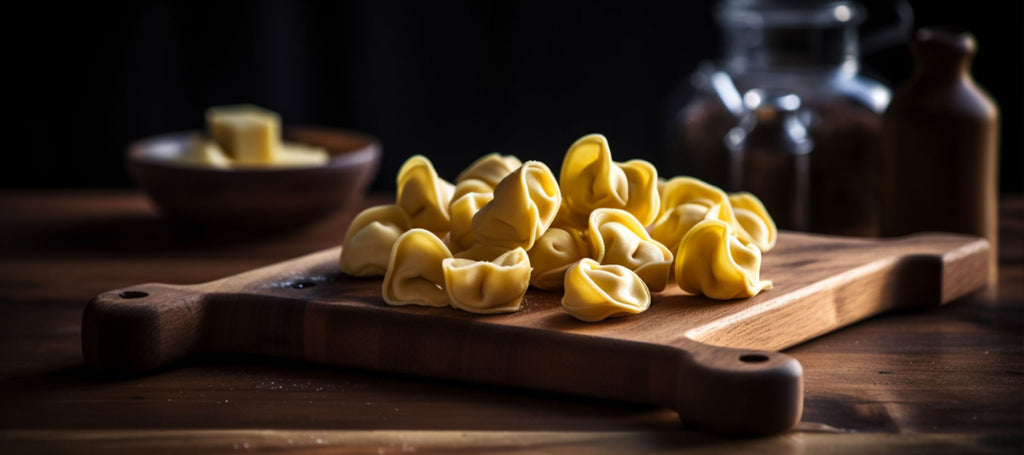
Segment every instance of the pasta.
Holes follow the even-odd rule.
[[[404,211],[396,204],[371,207],[360,212],[350,224],[345,236],[340,257],[340,267],[343,272],[356,276],[384,276],[388,266],[392,247],[400,235],[410,228],[410,221]]]
[[[520,248],[507,251],[489,262],[457,258],[446,258],[442,262],[446,290],[452,306],[469,312],[482,314],[518,312],[529,283],[530,261],[525,249]]]
[[[735,236],[731,225],[718,219],[707,219],[699,223],[690,230],[682,240],[675,258],[675,277],[678,285],[682,290],[696,294],[701,294],[714,299],[725,300],[751,297],[763,290],[771,287],[771,282],[760,280],[761,251],[753,244],[744,244]]]
[[[397,195],[396,202],[406,213],[409,217],[413,227],[426,229],[438,235],[442,235],[450,229],[450,221],[449,207],[454,190],[454,186],[438,176],[430,160],[421,155],[416,155],[409,158],[400,168],[397,178]]]
[[[473,192],[465,195],[454,201],[451,205],[450,212],[451,222],[448,243],[453,253],[469,249],[478,243],[473,231],[473,217],[484,205],[493,199],[493,193],[479,193]]]
[[[493,189],[502,179],[520,167],[522,163],[517,157],[510,155],[503,156],[497,153],[491,153],[483,156],[472,163],[457,176],[456,180],[456,184],[473,179],[484,183]]]
[[[576,229],[551,227],[537,241],[528,253],[533,270],[530,279],[530,284],[539,289],[548,290],[563,290],[565,270],[579,260],[589,256],[589,247],[586,242],[585,235]]]
[[[593,258],[602,264],[617,264],[628,268],[640,276],[651,290],[657,292],[663,290],[667,282],[673,259],[672,252],[658,241],[654,240],[632,214],[621,209],[601,208],[593,211],[590,216],[587,236]]]
[[[761,201],[755,196],[748,192],[737,192],[729,195],[729,199],[734,211],[738,227],[738,235],[740,239],[755,245],[763,252],[767,252],[774,247],[777,239],[777,227]]]
[[[722,206],[720,203],[709,207],[701,203],[685,203],[666,210],[655,223],[648,228],[651,237],[666,246],[671,251],[677,251],[680,241],[693,226],[707,218],[717,219]]]
[[[471,192],[482,193],[492,193],[497,184],[506,176],[519,168],[523,164],[517,157],[510,155],[503,156],[497,153],[491,153],[483,156],[472,163],[457,176],[453,201]]]
[[[641,278],[628,268],[612,264],[600,264],[591,258],[584,258],[568,269],[565,275],[564,284],[565,293],[561,301],[561,305],[567,313],[580,320],[587,322],[596,322],[609,318],[641,313],[649,308],[651,301],[650,292]]]
[[[598,208],[614,208],[627,210],[643,224],[649,224],[657,217],[661,201],[658,195],[656,167],[642,160],[634,160],[621,164],[613,161],[607,139],[601,134],[591,134],[582,137],[572,144],[564,157],[559,178],[565,206],[572,216],[587,218],[590,212]]]
[[[479,243],[513,249],[518,247],[529,250],[537,239],[549,228],[554,219],[561,201],[558,184],[549,168],[540,161],[528,161],[515,171],[507,176],[495,187],[493,199],[482,207],[473,218],[472,223],[475,236]]]
[[[660,210],[660,198],[658,190],[658,176],[656,168],[649,162],[642,160],[631,160],[617,165],[623,170],[628,183],[629,195],[624,210],[632,214],[644,225],[648,225],[656,219]]]
[[[563,292],[562,308],[576,319],[592,322],[645,311],[651,305],[651,292],[662,292],[672,278],[682,291],[718,300],[748,298],[773,285],[760,277],[761,255],[775,246],[779,231],[761,201],[749,192],[726,193],[718,187],[689,176],[660,177],[652,164],[643,160],[613,161],[607,139],[598,133],[580,137],[566,151],[558,177],[541,161],[521,161],[515,156],[492,153],[481,156],[459,173],[453,184],[440,177],[429,159],[421,155],[410,156],[398,171],[396,203],[372,207],[356,215],[346,231],[339,261],[341,271],[352,276],[383,276],[382,295],[388,305],[450,306],[476,314],[518,312],[528,288]]]
[[[397,239],[391,251],[389,262],[382,286],[382,292],[385,302],[391,305],[415,305],[441,307],[449,305],[449,299],[446,291],[442,261],[452,256],[443,241],[430,231],[420,228],[414,228],[407,231]]]

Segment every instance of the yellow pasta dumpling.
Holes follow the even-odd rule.
[[[414,228],[407,231],[397,239],[391,253],[387,271],[382,284],[382,292],[385,302],[391,305],[416,305],[436,307],[443,307],[449,305],[449,299],[444,286],[445,282],[442,261],[452,256],[444,242],[430,231],[420,228]]]
[[[682,241],[675,259],[675,276],[677,283],[682,290],[695,294],[701,294],[713,299],[724,300],[752,297],[763,290],[771,287],[771,282],[760,280],[761,251],[754,245],[742,243],[734,234],[732,226],[724,221],[713,219],[707,219],[699,223],[688,232]]]
[[[413,227],[426,229],[436,234],[440,235],[449,230],[450,222],[449,207],[454,190],[454,185],[440,178],[437,174],[432,162],[422,155],[415,155],[406,160],[400,169],[397,178],[397,195],[396,202],[408,215]]]
[[[475,179],[467,179],[459,182],[455,185],[453,195],[451,199],[452,203],[469,194],[479,193],[480,194],[492,194],[494,187],[481,180]]]
[[[645,226],[653,222],[658,216],[660,209],[660,196],[658,190],[658,177],[657,170],[652,163],[642,160],[631,160],[617,165],[623,170],[629,185],[629,196],[624,210],[634,215],[641,224]]]
[[[515,171],[504,178],[495,188],[492,200],[483,206],[473,218],[473,227],[476,238],[479,243],[511,249],[518,247],[529,250],[537,239],[549,228],[554,219],[561,201],[561,197],[557,181],[548,167],[540,161],[527,161]]]
[[[722,205],[717,218],[733,225],[734,217],[728,196],[724,191],[717,187],[696,178],[685,176],[678,176],[670,179],[665,183],[661,194],[663,207],[665,211],[684,204],[700,204],[709,208],[715,205]]]
[[[778,233],[776,225],[761,201],[754,194],[747,192],[739,192],[728,195],[738,225],[737,236],[745,242],[752,243],[758,247],[762,252],[766,252],[773,248],[776,242]]]
[[[493,193],[478,193],[474,192],[467,194],[452,202],[450,209],[451,222],[448,243],[452,252],[459,252],[470,248],[477,243],[473,230],[472,220],[474,215],[488,202],[493,199]]]
[[[570,146],[563,159],[559,180],[565,205],[573,213],[586,216],[595,208],[604,207],[625,207],[628,196],[628,182],[624,173],[619,167],[614,165],[606,138],[599,134],[591,134],[579,138]]]
[[[539,289],[548,290],[559,290],[563,288],[565,271],[573,264],[589,255],[589,249],[583,233],[575,229],[551,227],[545,232],[528,252],[533,270],[530,277],[530,284]]]
[[[673,259],[673,253],[661,243],[651,238],[649,234],[636,218],[625,210],[609,208],[601,208],[593,211],[590,215],[587,236],[593,258],[602,264],[615,264],[627,267],[641,277],[651,290],[657,292],[663,290],[667,282]]]
[[[654,166],[642,160],[635,160],[622,164],[613,161],[606,137],[600,134],[590,134],[580,138],[572,144],[564,156],[559,178],[559,182],[568,211],[577,216],[587,217],[596,208],[617,208],[629,211],[645,225],[654,220],[658,213],[660,203],[657,187],[657,172]]]
[[[707,218],[717,218],[722,205],[718,204],[709,207],[701,203],[685,203],[666,210],[648,229],[651,237],[666,246],[671,251],[677,251],[679,243],[685,235],[693,226]]]
[[[685,176],[677,176],[670,179],[665,183],[661,193],[663,213],[666,213],[685,204],[704,207],[709,211],[716,205],[720,206],[716,214],[716,218],[726,222],[736,229],[737,225],[730,201],[727,194],[719,188],[696,178]],[[666,243],[678,243],[681,238]],[[692,206],[689,210],[694,210],[697,208]]]
[[[529,284],[530,270],[530,260],[525,250],[521,248],[514,248],[490,261],[481,261],[457,258],[449,258],[442,261],[446,289],[452,306],[470,312],[482,314],[505,313],[518,311]]]
[[[591,258],[584,258],[569,268],[565,274],[564,283],[565,292],[561,302],[562,308],[575,318],[587,322],[596,322],[609,318],[637,314],[647,310],[651,302],[651,295],[647,286],[641,278],[631,270],[623,266],[611,264],[600,264]]]
[[[347,274],[357,276],[383,276],[386,272],[392,248],[399,236],[411,227],[408,217],[398,205],[391,204],[367,208],[358,214],[350,224],[344,238],[339,264],[342,271]]]
[[[522,163],[518,158],[512,155],[501,155],[497,153],[489,153],[476,160],[472,163],[457,176],[456,183],[457,184],[470,179],[477,180],[487,185],[492,189],[505,177],[520,167]]]

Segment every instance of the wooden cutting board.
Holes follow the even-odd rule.
[[[392,307],[381,299],[381,279],[352,278],[338,271],[340,246],[207,283],[186,285],[149,283],[102,293],[87,303],[82,320],[82,346],[86,364],[102,371],[132,374],[153,373],[197,352],[223,352],[276,356],[329,364],[537,389],[662,406],[676,410],[685,424],[720,433],[769,434],[787,430],[800,420],[803,401],[802,367],[794,358],[776,352],[884,311],[943,304],[982,288],[987,280],[988,243],[982,238],[931,232],[895,239],[857,239],[782,232],[775,248],[763,256],[762,278],[774,281],[774,288],[747,300],[717,301],[686,294],[673,285],[656,295],[648,312],[589,324],[570,317],[560,306],[561,293],[529,291],[518,313],[480,316],[452,308]]]

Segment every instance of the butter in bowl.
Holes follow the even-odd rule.
[[[291,230],[308,226],[350,206],[364,196],[379,167],[381,148],[378,139],[364,132],[319,126],[283,126],[280,117],[276,112],[249,104],[210,107],[206,111],[206,129],[168,133],[140,139],[129,145],[127,157],[128,171],[136,185],[145,191],[162,216],[175,224],[193,227],[259,232]]]

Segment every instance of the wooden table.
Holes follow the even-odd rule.
[[[998,299],[969,298],[930,310],[882,315],[785,351],[804,366],[806,395],[803,421],[792,431],[771,437],[734,439],[684,429],[673,411],[577,397],[263,358],[208,356],[141,379],[100,378],[85,369],[80,348],[80,325],[84,304],[99,292],[145,282],[201,283],[339,244],[353,211],[341,213],[304,231],[267,237],[242,237],[176,230],[163,222],[142,195],[134,190],[0,190],[0,453],[221,453],[225,452],[422,453],[693,453],[775,451],[791,453],[1020,453],[1024,446],[1024,197],[1006,195],[1001,206],[1000,287]],[[388,195],[375,195],[363,204],[381,203]]]

